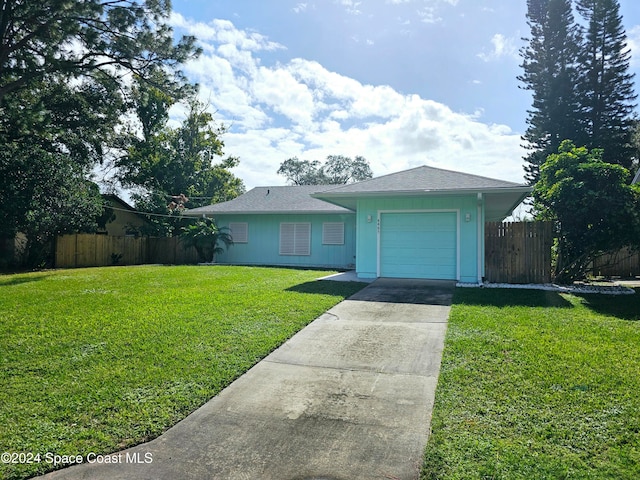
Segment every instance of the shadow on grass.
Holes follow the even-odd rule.
[[[502,307],[512,306],[566,308],[573,308],[572,304],[566,300],[557,292],[526,289],[511,289],[457,288],[454,295],[453,304],[459,304]]]
[[[317,280],[303,283],[289,287],[286,291],[309,294],[317,294],[349,297],[363,288],[368,285],[366,283],[356,282],[343,282],[323,280]]]
[[[0,274],[0,288],[2,287],[11,286],[34,282],[42,280],[48,277],[50,274],[42,274],[25,276],[9,274]]]
[[[611,316],[624,320],[635,321],[640,321],[640,288],[634,289],[636,293],[632,295],[613,295],[591,294],[585,294],[579,295],[583,300],[585,306],[590,309],[600,314]]]

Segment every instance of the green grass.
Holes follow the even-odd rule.
[[[144,266],[65,270],[0,276],[0,451],[68,455],[112,452],[154,438],[200,406],[318,315],[365,285],[360,283],[314,282],[316,278],[329,272],[243,267],[148,267]],[[0,464],[0,478],[17,479],[45,472],[51,467],[43,462],[39,464]]]
[[[426,451],[422,479],[640,479],[640,292],[630,296],[585,295],[577,296],[538,291],[457,289],[450,317],[432,424],[432,433]]]

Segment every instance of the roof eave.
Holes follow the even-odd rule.
[[[518,200],[512,205],[507,216],[508,216],[512,214],[515,209],[528,197],[530,196],[531,190],[528,194],[524,194],[520,196]],[[504,217],[505,219],[506,217],[506,216]]]
[[[311,195],[313,197],[341,207],[355,210],[355,202],[360,198],[376,198],[394,196],[408,197],[446,195],[449,196],[455,195],[490,194],[508,194],[519,193],[522,200],[531,194],[532,187],[524,185],[515,185],[510,187],[471,188],[467,189],[427,190],[393,191],[359,192],[346,193],[330,192],[323,192]],[[518,205],[519,201],[514,207]]]
[[[480,193],[498,193],[531,192],[533,187],[522,185],[515,185],[508,187],[466,188],[444,189],[405,190],[376,191],[364,192],[331,192],[333,191],[315,193],[310,195],[311,197],[326,201],[330,198],[376,197],[387,196],[413,196],[436,195],[441,195],[445,194],[450,195]]]
[[[118,203],[124,208],[132,212],[138,212],[136,208],[132,206],[118,196],[114,194],[100,194],[104,197],[102,198],[108,199],[114,201]]]
[[[486,215],[486,221],[495,222],[493,221],[501,222],[506,218],[513,214],[514,210],[530,195],[528,194],[521,194],[506,210],[506,214],[504,209],[499,211],[501,213],[494,215],[490,215],[488,211],[485,210]]]
[[[219,211],[197,212],[183,212],[183,216],[195,217],[212,217],[222,215],[298,215],[325,214],[323,215],[332,214],[353,214],[354,212],[348,209],[343,209],[342,211],[338,210],[289,210],[267,211],[255,211],[250,210],[236,211]]]

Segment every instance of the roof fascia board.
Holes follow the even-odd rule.
[[[200,212],[184,212],[182,215],[192,217],[204,217],[202,216],[210,217],[224,215],[300,215],[351,215],[356,213],[353,211],[345,208],[345,211],[327,210],[321,210],[323,211],[315,210],[311,211],[307,210],[294,210],[272,211],[254,211],[250,210],[236,211],[222,211]]]
[[[326,201],[328,201],[332,198],[340,199],[349,198],[375,197],[392,196],[414,196],[437,195],[447,195],[474,194],[481,193],[485,194],[502,193],[521,193],[526,194],[532,192],[532,187],[528,186],[518,186],[516,187],[500,187],[480,188],[458,189],[436,190],[409,190],[405,191],[397,190],[384,191],[364,192],[341,193],[335,192],[321,192],[310,195],[314,198]]]
[[[104,199],[113,201],[121,205],[122,207],[127,209],[133,212],[137,212],[136,208],[135,208],[122,199],[118,196],[114,194],[102,194],[102,195]]]

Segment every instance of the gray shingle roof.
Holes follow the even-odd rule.
[[[257,187],[230,201],[188,210],[184,215],[193,216],[219,214],[248,213],[258,213],[262,214],[275,213],[354,213],[350,210],[312,197],[309,195],[334,187],[325,185],[311,185],[307,186],[283,186]]]
[[[428,192],[463,190],[484,190],[488,189],[522,187],[523,185],[511,182],[484,177],[476,175],[425,166],[415,168],[375,178],[352,184],[332,188],[323,192],[327,194],[389,193]]]
[[[503,219],[531,191],[531,187],[511,182],[426,166],[416,168],[371,179],[357,183],[339,186],[333,185],[285,186],[257,187],[230,201],[193,209],[186,211],[184,215],[191,216],[235,214],[257,214],[354,213],[357,203],[357,198],[369,196],[446,194],[464,191],[488,193],[486,203],[487,219]]]
[[[425,166],[379,177],[353,184],[335,187],[325,191],[316,193],[314,197],[348,208],[355,209],[357,205],[357,199],[366,197],[443,195],[462,193],[483,193],[485,201],[485,213],[487,221],[500,221],[510,214],[513,210],[531,191],[531,187],[521,184],[464,173]]]

